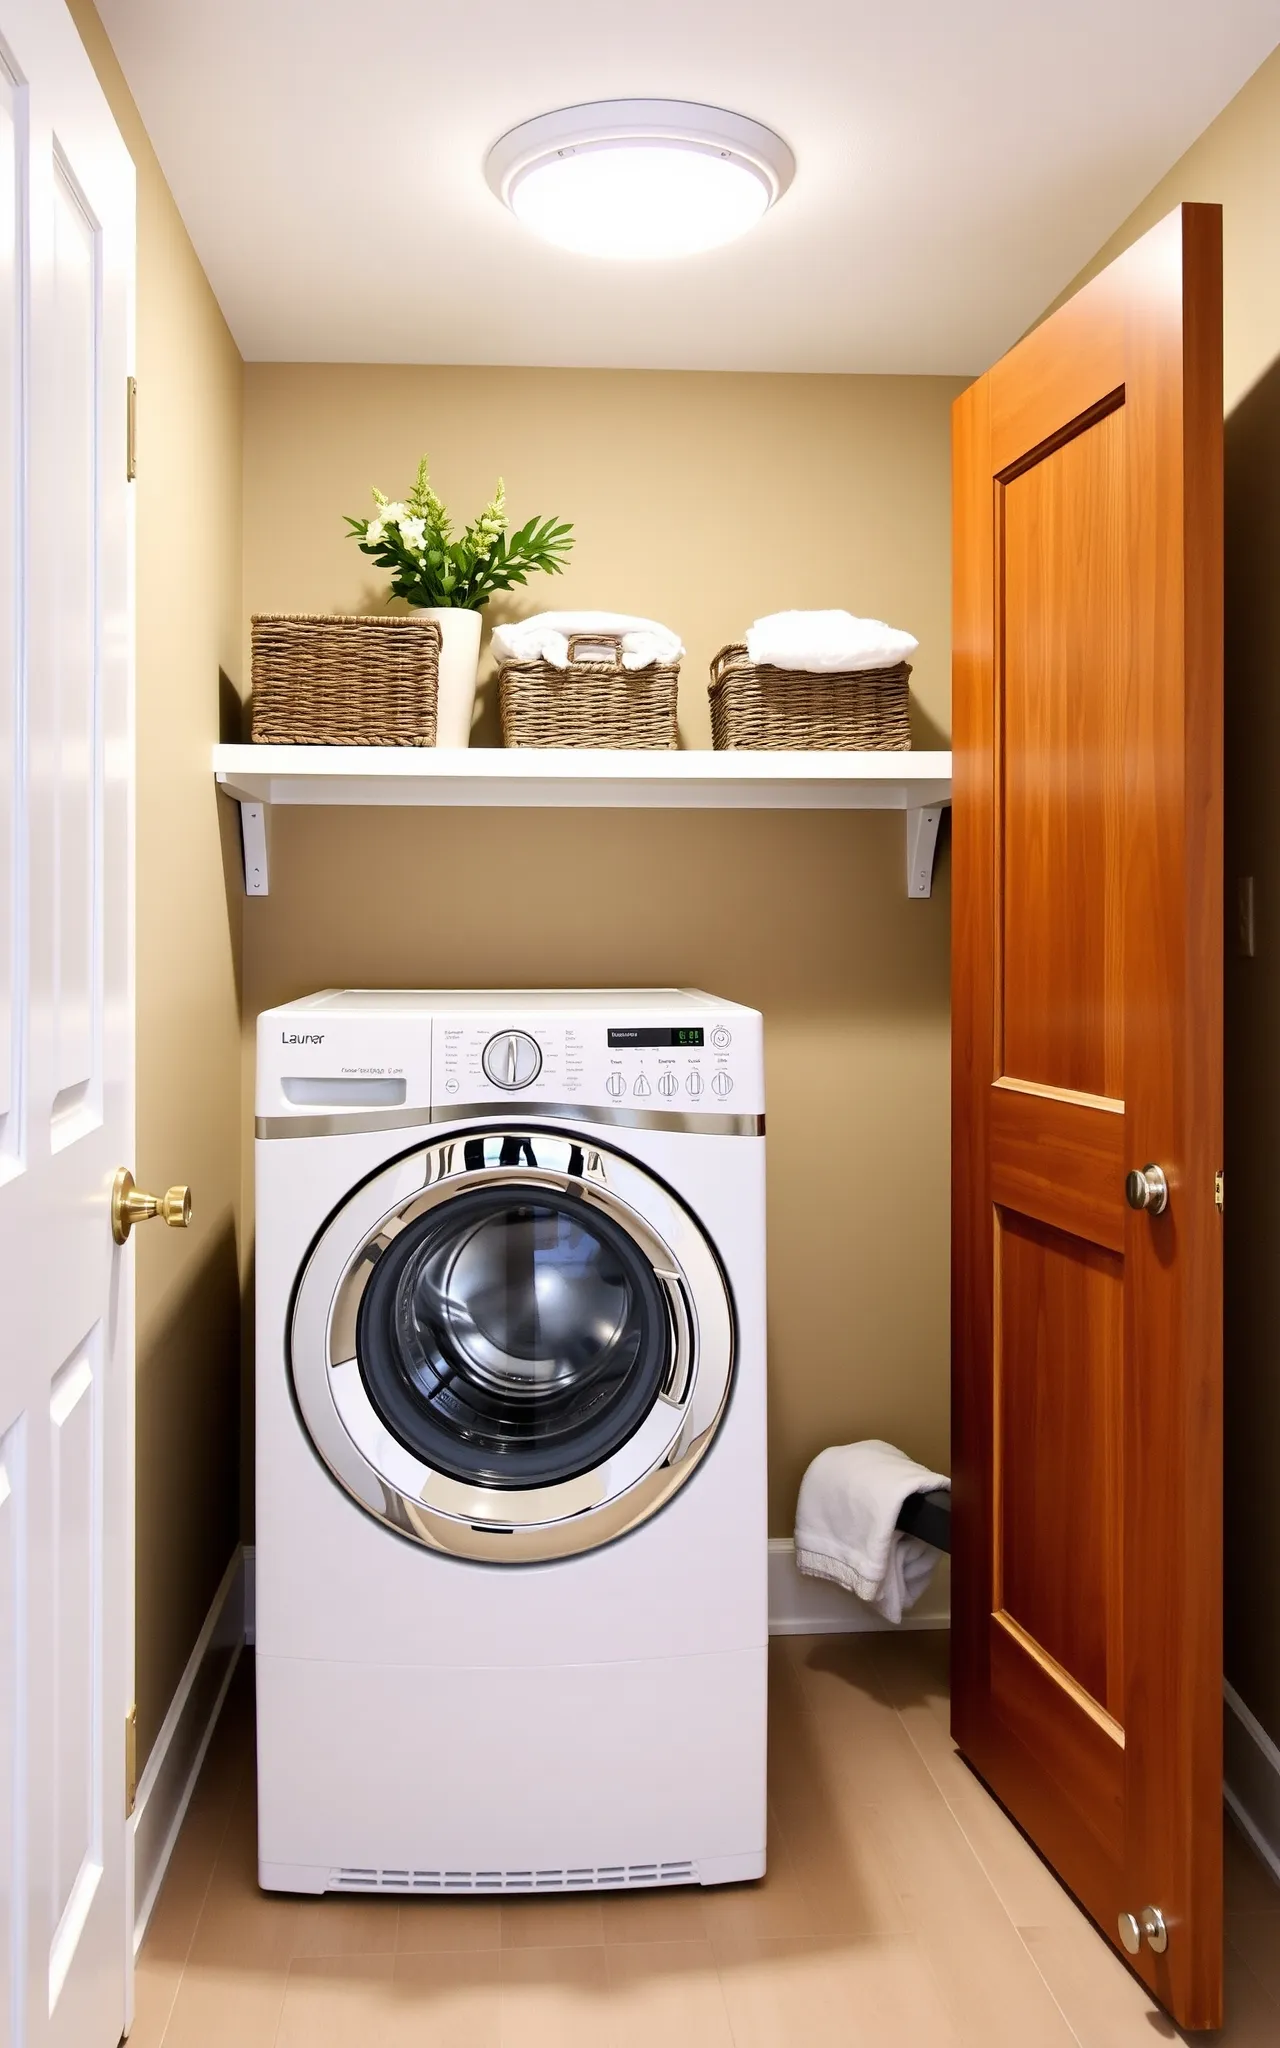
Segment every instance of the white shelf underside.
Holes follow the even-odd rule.
[[[375,806],[825,810],[888,809],[906,814],[909,895],[929,895],[939,813],[951,800],[950,753],[652,751],[504,749],[457,750],[234,745],[215,747],[213,765],[219,787],[242,806],[248,894],[267,893],[267,815],[273,806]]]

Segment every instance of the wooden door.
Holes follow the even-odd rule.
[[[124,1726],[132,1689],[132,1259],[112,1243],[108,1204],[114,1170],[133,1156],[132,826],[132,548],[125,424],[133,310],[134,171],[62,0],[0,0],[0,1303],[0,2042],[31,2048],[114,2048],[125,2023],[131,1977]]]
[[[960,1748],[1115,1945],[1149,1907],[1164,1917],[1128,1960],[1182,2024],[1216,2026],[1221,2002],[1221,1218],[1215,1180],[1222,1163],[1222,457],[1220,209],[1187,205],[1154,229],[962,395],[954,411],[954,1471],[953,1731]],[[1127,1206],[1126,1174],[1154,1163],[1168,1178],[1164,1213]]]

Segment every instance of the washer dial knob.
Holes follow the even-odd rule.
[[[713,1074],[711,1085],[713,1093],[718,1097],[722,1099],[728,1096],[732,1091],[734,1085],[731,1076],[723,1070],[718,1070]]]
[[[668,1070],[663,1072],[659,1079],[658,1086],[660,1095],[669,1098],[677,1093],[679,1085],[678,1076],[673,1072]]]
[[[537,1078],[542,1068],[542,1052],[536,1040],[525,1031],[509,1030],[494,1035],[485,1045],[482,1055],[483,1072],[491,1083],[505,1090],[516,1091],[529,1087]]]
[[[606,1081],[606,1089],[610,1096],[615,1099],[620,1098],[626,1090],[626,1081],[624,1076],[619,1072],[614,1071],[609,1074]]]

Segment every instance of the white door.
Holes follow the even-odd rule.
[[[62,0],[0,0],[0,1315],[0,2043],[5,2048],[114,2048],[125,2023],[129,1992],[124,1737],[132,1680],[132,1254],[113,1245],[108,1202],[115,1168],[133,1160],[132,725],[132,518],[126,474],[126,378],[132,367],[134,171]]]

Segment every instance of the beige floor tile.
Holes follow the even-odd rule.
[[[797,1931],[809,1936],[846,1940],[860,1935],[908,1933],[910,1926],[875,1831],[866,1824],[866,1811],[847,1788],[826,1791],[820,1799],[803,1800],[783,1795],[779,1802],[776,1831],[797,1871],[806,1910],[804,1927]],[[895,1803],[925,1801],[944,1816],[946,1804],[924,1771],[895,1796]]]
[[[1056,1915],[1050,1926],[1024,1926],[1021,1931],[1028,1950],[1083,2048],[1152,2048],[1153,2041],[1176,2038],[1171,2022],[1143,1986],[1074,1905]]]
[[[385,2048],[390,2018],[394,1956],[333,1955],[296,1960],[290,1969],[274,2048]]]
[[[504,1949],[537,1948],[576,1948],[604,1944],[603,1908],[598,1896],[585,1894],[515,1898],[504,1897],[501,1904],[501,1945]]]
[[[676,1940],[609,1946],[607,1959],[610,2000],[610,2035],[616,2048],[735,2048],[721,1981],[711,1943],[704,1940]]]
[[[1080,1920],[1079,1908],[999,1804],[971,1778],[966,1796],[949,1802],[954,1816],[1009,1917],[1019,1927],[1056,1925],[1064,1918]]]
[[[304,1902],[290,1895],[262,1892],[257,1883],[256,1817],[251,1800],[243,1799],[233,1810],[191,1943],[190,1962],[204,1964],[241,1963],[248,1969],[285,1967],[297,1951],[299,1923],[305,1909]]]
[[[982,2048],[1074,2048],[1074,2037],[952,1813],[941,1799],[898,1798],[888,1806],[864,1811],[861,1822],[878,1848],[891,1883],[941,1990],[945,2008],[960,2041]]]
[[[859,1803],[882,1803],[932,1784],[929,1772],[898,1711],[877,1690],[872,1649],[878,1639],[870,1635],[797,1640],[796,1669],[806,1711],[813,1730],[810,1746],[820,1759],[823,1778],[834,1788]],[[778,1759],[785,1773],[787,1764],[785,1756]]]
[[[331,1894],[302,1902],[298,1912],[293,1948],[295,1958],[358,1955],[378,1956],[395,1954],[398,1944],[397,1934],[401,1908],[400,1901],[388,1898],[365,1898]]]
[[[706,1939],[709,1932],[704,1910],[704,1894],[700,1887],[658,1887],[605,1893],[600,1897],[605,1943],[687,1943]]]
[[[1226,1907],[1228,1912],[1280,1912],[1280,1887],[1245,1835],[1228,1814],[1224,1828],[1224,1856]]]
[[[714,1941],[751,1939],[806,1938],[811,1932],[809,1903],[796,1861],[792,1855],[781,1823],[776,1815],[770,1815],[766,1875],[760,1880],[744,1884],[707,1887],[702,1896],[702,1925]]]
[[[952,2048],[957,2039],[939,1992],[917,1943],[909,1936],[845,1943],[771,1941],[740,1944],[733,1953],[720,1953],[721,1978],[736,2048],[855,2048]]]
[[[396,1957],[386,2029],[376,2048],[500,2048],[501,2032],[500,1952],[494,1950],[405,1954]]]
[[[607,1952],[602,1944],[593,1947],[542,1949],[529,1948],[504,1950],[500,1955],[501,1983],[501,2048],[614,2048]]]
[[[163,2048],[274,2048],[287,1983],[287,1967],[260,1969],[232,1958],[221,1962],[189,1963],[183,1972],[163,2039]]]
[[[463,1898],[427,1897],[402,1901],[396,1938],[400,1953],[426,1953],[456,1951],[497,1950],[501,1945],[502,1903],[498,1898]]]

